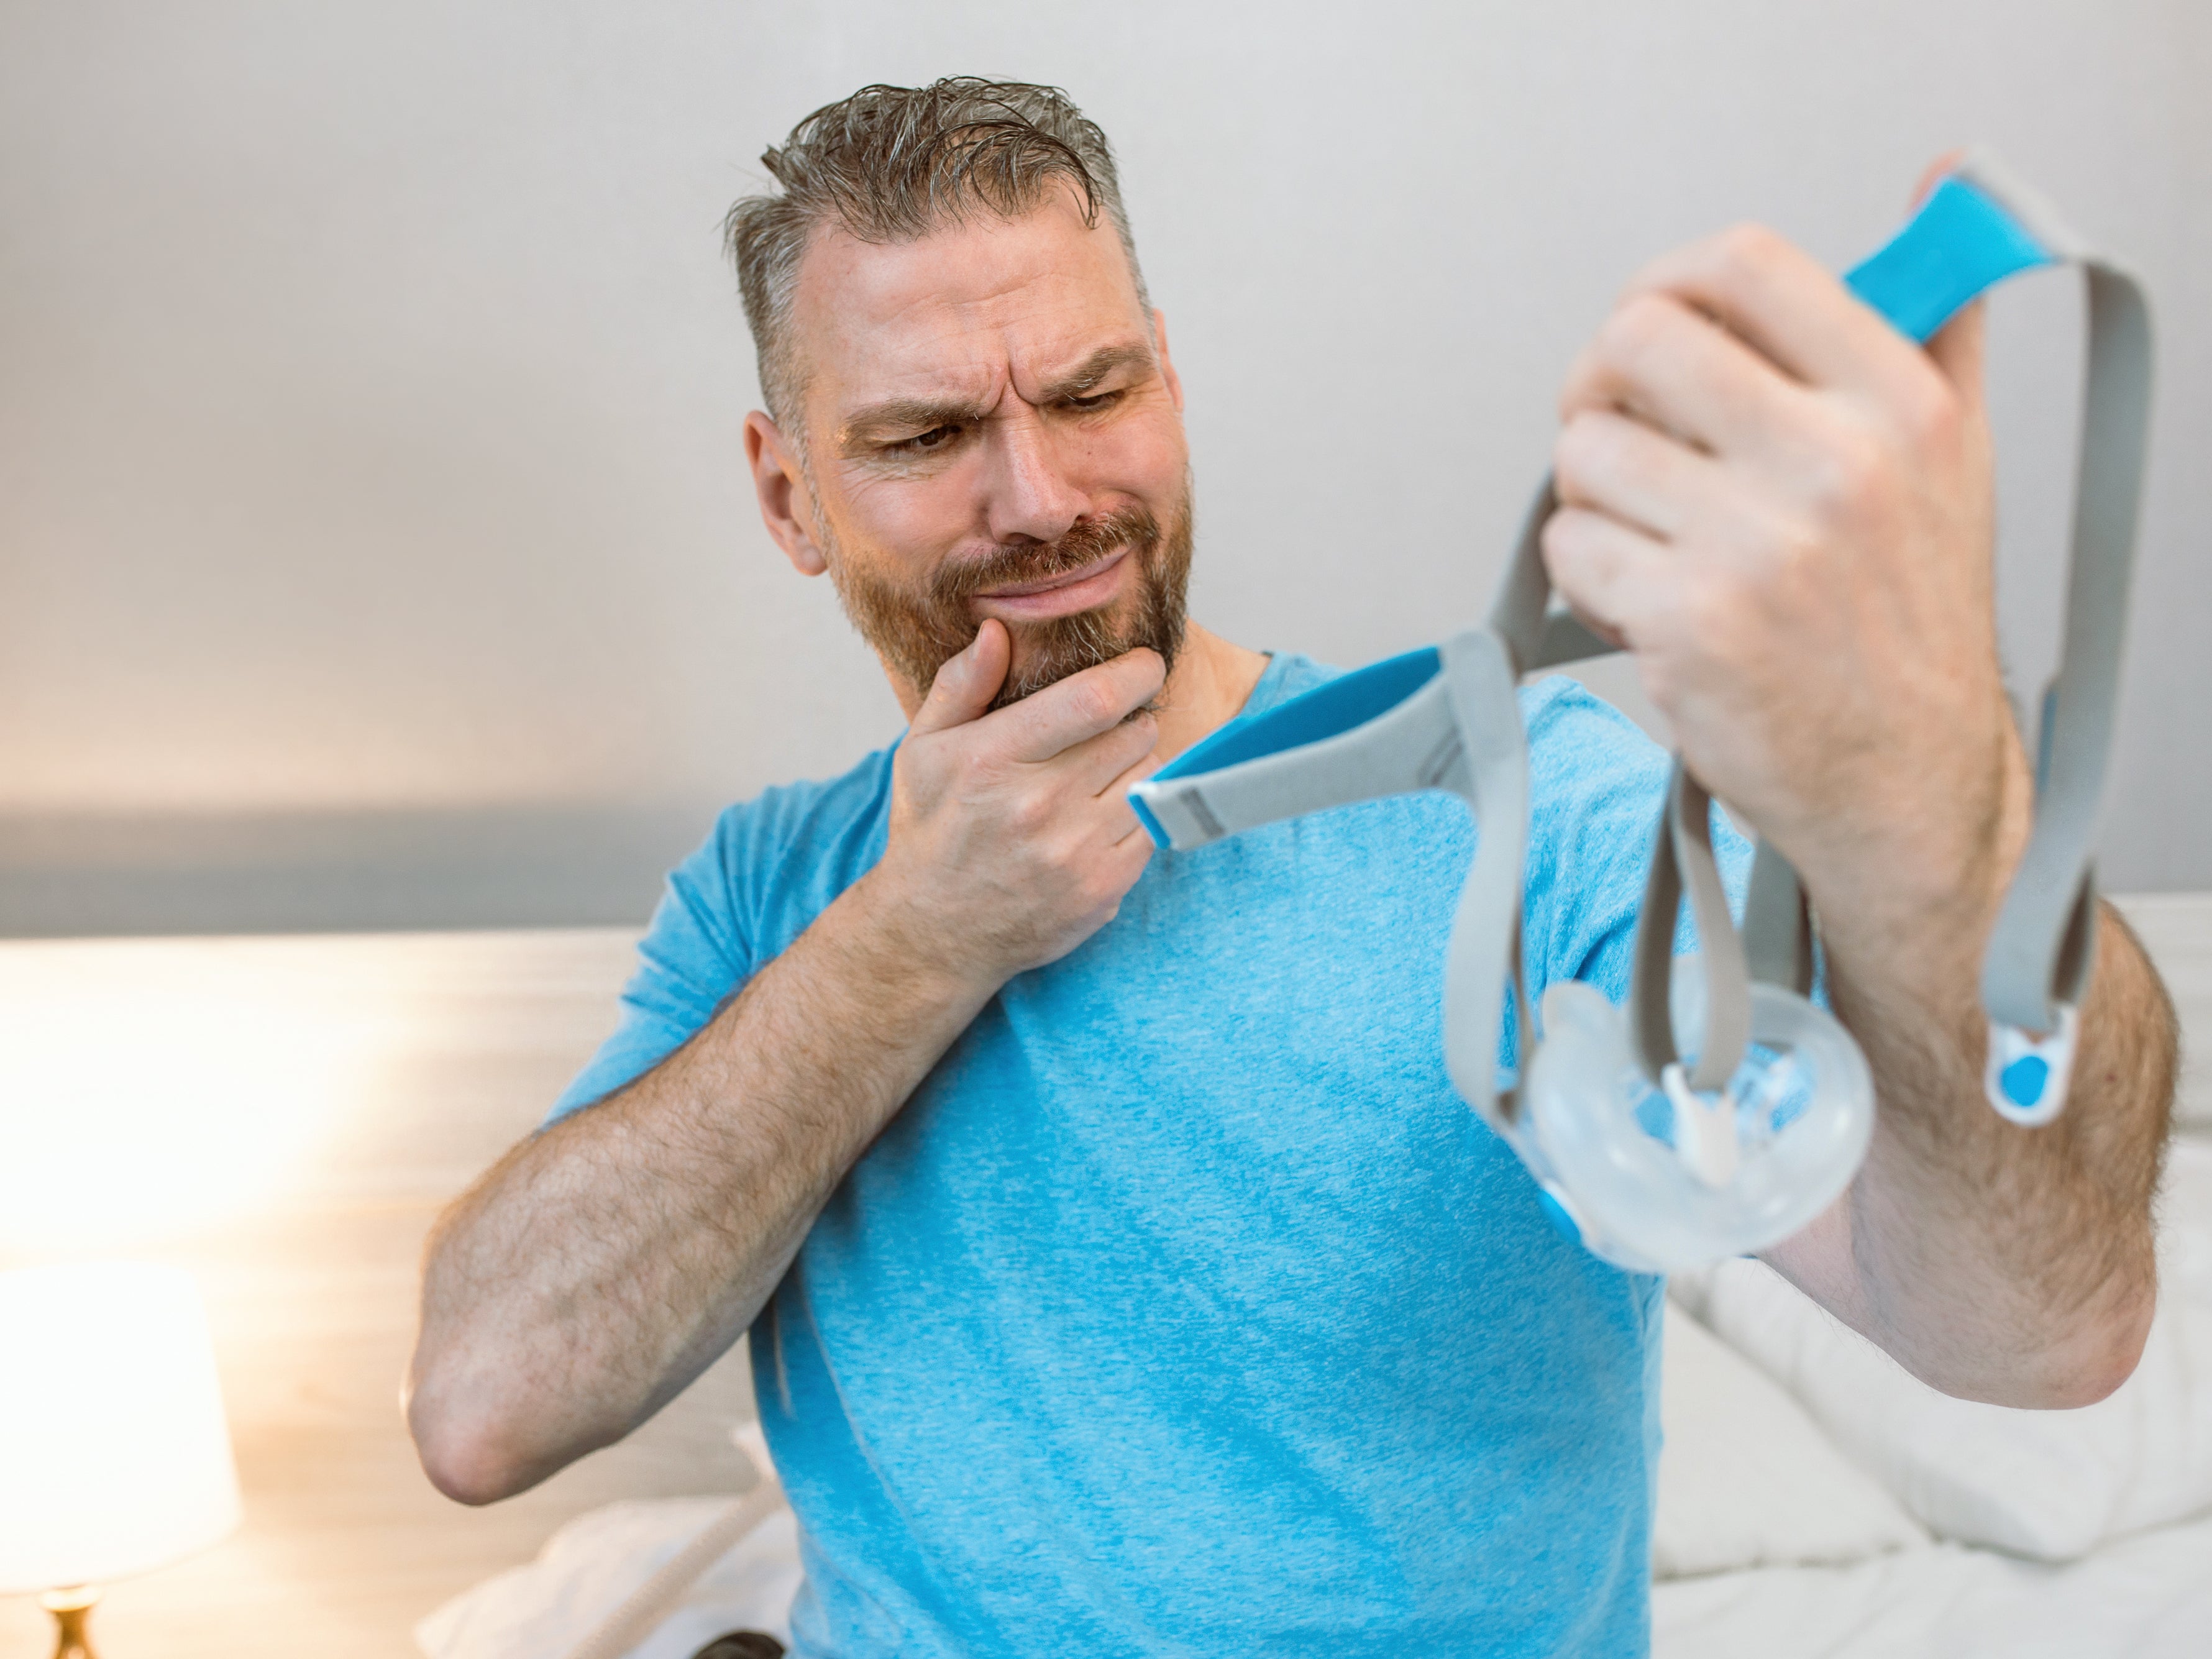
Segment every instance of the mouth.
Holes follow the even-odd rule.
[[[1035,620],[1091,610],[1111,600],[1120,586],[1120,571],[1131,550],[1125,546],[1073,570],[1036,581],[1008,584],[974,594],[973,600],[985,616],[998,615],[1003,619]]]

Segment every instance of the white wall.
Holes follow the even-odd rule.
[[[1559,373],[1626,274],[1661,247],[1742,216],[1765,218],[1839,264],[1887,234],[1924,161],[1961,140],[1989,140],[2152,280],[2164,330],[2159,429],[2104,870],[2118,887],[2212,885],[2212,778],[2198,738],[2212,702],[2212,579],[2193,552],[2212,514],[2212,10],[2187,0],[1567,0],[1498,4],[753,4],[20,0],[0,12],[0,929],[610,918],[635,914],[714,805],[784,777],[836,771],[896,729],[896,711],[825,587],[793,577],[759,528],[739,464],[738,422],[756,398],[748,343],[715,234],[727,201],[762,181],[755,157],[804,112],[866,82],[981,71],[1064,83],[1117,142],[1137,236],[1190,393],[1201,529],[1195,609],[1236,638],[1351,663],[1430,638],[1480,605],[1544,453]],[[2029,668],[2051,651],[2075,329],[2063,286],[2027,287],[2000,315],[2009,621]]]

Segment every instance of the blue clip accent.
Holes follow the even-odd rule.
[[[1965,178],[1954,174],[1939,184],[1911,221],[1882,248],[1851,270],[1844,279],[1850,289],[1911,338],[1923,342],[1969,301],[1997,282],[2023,270],[2058,263],[2057,258],[2027,231],[2001,204]]]
[[[1139,794],[1131,793],[1126,798],[1157,848],[1166,850],[1171,848],[1171,838]]]
[[[2039,1056],[2028,1054],[2003,1067],[2000,1080],[2003,1093],[2014,1105],[2023,1109],[2032,1109],[2039,1104],[2051,1074],[2050,1064]]]
[[[1436,647],[1426,647],[1391,658],[1340,677],[1261,714],[1240,718],[1227,724],[1153,775],[1159,781],[1200,775],[1340,735],[1390,710],[1441,672],[1441,656]],[[1166,840],[1155,830],[1155,838],[1164,845]]]

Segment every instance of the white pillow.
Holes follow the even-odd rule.
[[[1847,1456],[1877,1476],[1921,1522],[1939,1535],[2053,1562],[2077,1559],[2108,1540],[2212,1510],[2212,1150],[2184,1143],[2174,1147],[2161,1218],[2161,1303],[2137,1371],[2104,1402],[2067,1413],[2015,1410],[1951,1399],[1921,1382],[1759,1263],[1735,1261],[1674,1281],[1672,1291],[1716,1333],[1789,1389]]]
[[[1928,1535],[1876,1481],[1848,1462],[1785,1391],[1678,1308],[1668,1306],[1663,1334],[1662,1411],[1664,1440],[1659,1468],[1653,1542],[1653,1575],[1668,1579],[1766,1565],[1844,1564],[1929,1542]]]
[[[736,1501],[725,1497],[619,1502],[579,1516],[556,1531],[533,1562],[486,1579],[439,1607],[415,1627],[416,1642],[428,1659],[567,1659],[580,1641]],[[789,1608],[803,1577],[793,1513],[781,1506],[707,1570],[651,1635],[630,1650],[628,1659],[686,1659],[717,1637],[739,1628],[758,1630],[787,1642]]]

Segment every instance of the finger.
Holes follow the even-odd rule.
[[[1125,894],[1140,878],[1146,866],[1157,849],[1149,836],[1139,827],[1132,830],[1109,850],[1109,856],[1117,861],[1117,870]]]
[[[1011,644],[1004,624],[994,618],[986,619],[968,647],[942,665],[922,705],[910,723],[910,735],[918,736],[974,721],[986,712],[1004,680],[1011,659]]]
[[[1963,149],[1954,148],[1942,153],[1924,169],[1911,194],[1909,205],[1910,210],[1917,211],[1946,177],[1957,169],[1966,153]]]
[[[1743,226],[1671,252],[1645,268],[1630,285],[1630,295],[1663,294],[1705,314],[1794,379],[1812,386],[1863,392],[1883,399],[1906,393],[1924,382],[1927,364],[1917,346],[1803,250],[1763,226]]]
[[[1164,763],[1156,754],[1149,755],[1116,776],[1101,793],[1101,799],[1118,801],[1128,815],[1128,823],[1139,835],[1144,835],[1149,844],[1150,836],[1130,804],[1129,794],[1134,786],[1155,775]],[[1128,830],[1123,830],[1119,841],[1127,841]]]
[[[1096,798],[1109,790],[1117,778],[1152,754],[1158,740],[1158,717],[1140,709],[1105,732],[1073,745],[1040,764],[1043,769],[1065,781],[1069,788]]]
[[[1147,710],[1139,710],[1113,730],[1089,741],[1078,750],[1085,757],[1079,772],[1081,783],[1095,796],[1121,799],[1116,791],[1121,779],[1153,759],[1158,739],[1158,718]]]
[[[993,719],[1006,732],[1007,754],[1016,760],[1042,762],[1119,725],[1129,714],[1158,696],[1165,680],[1164,663],[1158,653],[1141,647],[1065,678],[1000,711]]]
[[[1677,539],[1705,509],[1723,483],[1721,465],[1710,457],[1638,421],[1610,410],[1589,410],[1577,413],[1563,427],[1553,452],[1554,485],[1563,505],[1589,507],[1667,540]]]
[[[1101,797],[1118,802],[1127,819],[1115,819],[1109,828],[1114,848],[1137,854],[1140,866],[1157,845],[1129,802],[1128,792],[1133,786],[1156,773],[1164,763],[1150,758],[1125,771]]]
[[[1950,383],[1963,404],[1971,410],[1978,410],[1984,404],[1987,302],[1978,298],[1959,312],[1928,340],[1925,350]]]
[[[1663,544],[1645,533],[1599,512],[1565,507],[1547,521],[1542,532],[1541,550],[1555,588],[1579,614],[1632,648],[1666,605],[1676,599],[1681,575],[1680,562]]]
[[[1987,307],[1984,301],[1978,298],[1962,309],[1926,341],[1926,350],[1967,403],[1978,407],[1983,399]],[[1916,212],[1944,179],[1955,172],[1966,152],[1956,147],[1942,154],[1925,168],[1913,191],[1911,204]]]
[[[1589,410],[1620,410],[1717,454],[1762,453],[1804,419],[1806,394],[1741,341],[1673,295],[1650,293],[1631,297],[1614,311],[1571,369],[1560,404],[1563,419]]]

